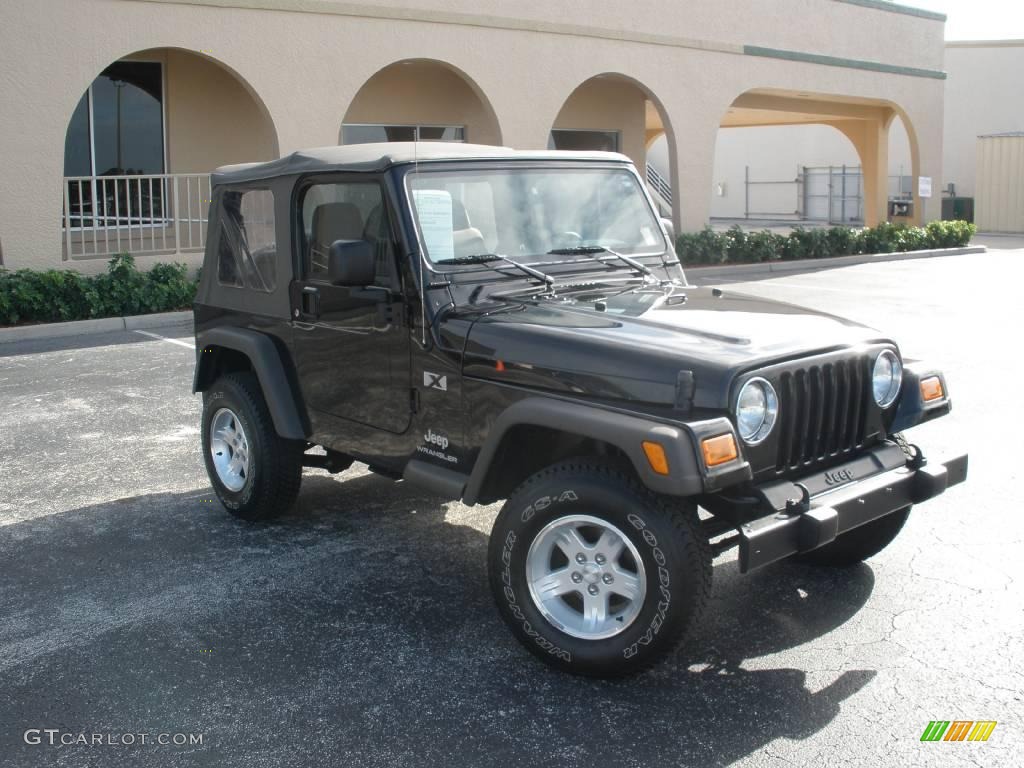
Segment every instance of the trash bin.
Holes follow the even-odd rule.
[[[974,197],[947,197],[942,199],[942,220],[961,220],[973,223],[974,219]]]

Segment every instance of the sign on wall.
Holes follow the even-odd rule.
[[[922,198],[930,198],[932,195],[932,178],[930,177],[921,176],[917,178],[919,183],[918,188],[918,195]]]

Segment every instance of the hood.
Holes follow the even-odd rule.
[[[466,347],[465,368],[466,374],[596,397],[669,405],[677,403],[680,371],[693,374],[693,406],[717,410],[726,407],[731,380],[741,373],[773,363],[886,340],[879,332],[851,321],[803,307],[739,293],[708,288],[594,285],[550,297],[525,299],[496,309],[474,321]]]

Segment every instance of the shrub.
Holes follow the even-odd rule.
[[[926,230],[931,242],[929,247],[938,248],[963,247],[967,245],[977,230],[975,225],[967,222],[959,220],[955,221],[934,221],[926,225]]]
[[[864,253],[873,254],[895,252],[897,243],[897,234],[900,227],[888,222],[883,222],[872,228],[864,229]]]
[[[197,281],[190,279],[184,264],[157,264],[148,272],[140,272],[135,266],[133,257],[125,252],[111,259],[106,273],[94,276],[85,276],[70,270],[36,271],[25,269],[12,272],[0,269],[0,323],[11,324],[22,322],[52,322],[166,311],[188,307],[195,294]]]
[[[830,253],[827,230],[817,229],[808,230],[798,226],[792,230],[783,247],[782,259],[788,260],[825,258],[834,254]]]
[[[751,255],[750,262],[766,262],[781,259],[786,237],[768,230],[750,233],[747,239],[747,246]]]
[[[917,227],[902,227],[897,230],[895,237],[895,249],[902,252],[927,249],[933,247],[931,239],[926,229]]]
[[[721,264],[726,261],[727,253],[727,244],[725,238],[717,234],[709,227],[705,227],[702,231],[695,233],[685,233],[678,236],[676,240],[676,247],[677,255],[684,264],[699,265]]]
[[[728,263],[756,263],[777,260],[815,259],[854,254],[870,254],[967,246],[976,231],[975,225],[962,221],[933,221],[923,228],[885,222],[871,228],[834,227],[827,229],[805,229],[797,225],[787,237],[770,231],[745,232],[737,225],[722,233],[717,233],[707,227],[701,232],[678,235],[676,245],[677,254],[686,266]]]
[[[831,256],[836,256],[849,255],[857,253],[857,249],[862,243],[857,230],[845,227],[834,227],[826,230],[826,246]]]

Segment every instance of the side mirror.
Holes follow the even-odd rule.
[[[664,229],[674,246],[676,238],[675,234],[674,225],[671,219],[667,218],[661,218],[661,222]]]
[[[331,244],[328,257],[328,277],[331,285],[361,287],[374,283],[376,275],[376,266],[374,250],[370,243],[364,240],[337,240]]]

